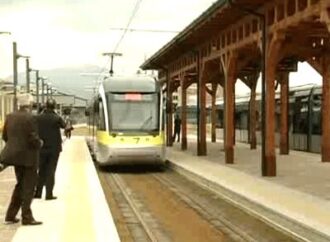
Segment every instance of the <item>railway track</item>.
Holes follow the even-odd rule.
[[[212,193],[187,180],[176,173],[168,170],[164,172],[152,171],[145,172],[142,170],[115,171],[110,173],[109,171],[100,171],[99,175],[103,186],[106,186],[105,191],[108,201],[112,200],[109,205],[114,217],[122,241],[249,241],[253,242],[272,241],[300,241],[300,240],[282,232],[261,221]]]

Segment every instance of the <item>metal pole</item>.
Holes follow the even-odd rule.
[[[42,86],[41,95],[41,101],[43,105],[44,103],[44,84],[45,86],[44,81],[46,79],[42,78],[41,79],[41,88]]]
[[[39,78],[40,80],[39,75],[39,70],[36,70],[36,99],[37,109],[37,113],[38,113],[40,108],[39,97]]]
[[[46,88],[46,100],[50,99],[49,98],[49,88],[48,84],[45,84]]]
[[[120,53],[111,52],[109,53],[103,53],[103,56],[110,56],[110,72],[109,70],[110,76],[113,76],[114,71],[113,70],[113,66],[114,56],[122,56],[122,54]]]
[[[18,83],[17,76],[17,46],[16,42],[13,42],[13,87],[14,91],[13,93],[14,97],[13,104],[14,105],[13,108],[14,111],[17,111],[17,81]]]
[[[111,62],[110,71],[109,72],[112,77],[113,75],[113,60],[114,56],[112,54],[111,57]]]
[[[30,93],[30,69],[29,62],[29,58],[26,58],[26,92],[29,93]]]

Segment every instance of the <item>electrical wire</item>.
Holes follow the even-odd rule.
[[[134,18],[138,10],[140,5],[143,0],[137,0],[136,4],[135,5],[131,15],[125,28],[124,27],[124,31],[121,36],[121,37],[115,47],[113,52],[115,53],[116,52],[118,48],[125,36],[128,30],[130,25]]]
[[[169,30],[153,29],[137,29],[131,28],[127,29],[123,28],[109,28],[112,30],[117,30],[122,31],[124,30],[132,32],[142,32],[159,33],[179,33],[180,31]]]
[[[125,36],[128,30],[130,25],[134,18],[138,10],[140,5],[143,0],[137,0],[137,1],[134,7],[130,17],[128,21],[125,29],[115,47],[113,52],[115,53],[116,52],[118,48]],[[110,58],[108,58],[107,62],[101,70],[98,76],[95,84],[95,88],[97,88],[98,85],[101,80],[101,79],[103,75],[102,74],[106,69],[110,62]]]

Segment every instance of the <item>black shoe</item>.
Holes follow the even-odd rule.
[[[58,198],[55,196],[46,196],[45,200],[54,200]]]
[[[5,219],[5,222],[3,223],[8,224],[14,224],[19,222],[20,220],[17,218],[13,218],[11,219]]]
[[[26,220],[28,221],[22,220],[22,225],[40,225],[43,223],[39,221],[37,221],[33,219],[34,220]]]
[[[0,172],[1,172],[7,168],[7,165],[5,165],[1,163],[0,164]]]
[[[36,199],[41,199],[41,195],[37,194],[35,194],[34,197]]]

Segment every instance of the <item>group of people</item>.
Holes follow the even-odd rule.
[[[10,203],[5,216],[5,223],[8,224],[16,223],[20,221],[17,217],[18,212],[21,208],[22,225],[40,225],[42,222],[35,220],[31,208],[32,198],[41,199],[43,190],[45,186],[45,200],[52,200],[57,198],[53,193],[55,181],[55,173],[60,153],[62,150],[62,141],[60,129],[64,129],[67,133],[72,127],[68,127],[63,119],[55,112],[56,102],[52,99],[47,100],[45,108],[41,113],[36,116],[31,113],[32,102],[31,96],[27,94],[18,97],[19,110],[7,115],[3,129],[2,138],[6,143],[0,154],[0,163],[2,163],[2,168],[13,165],[17,182],[13,191]]]

